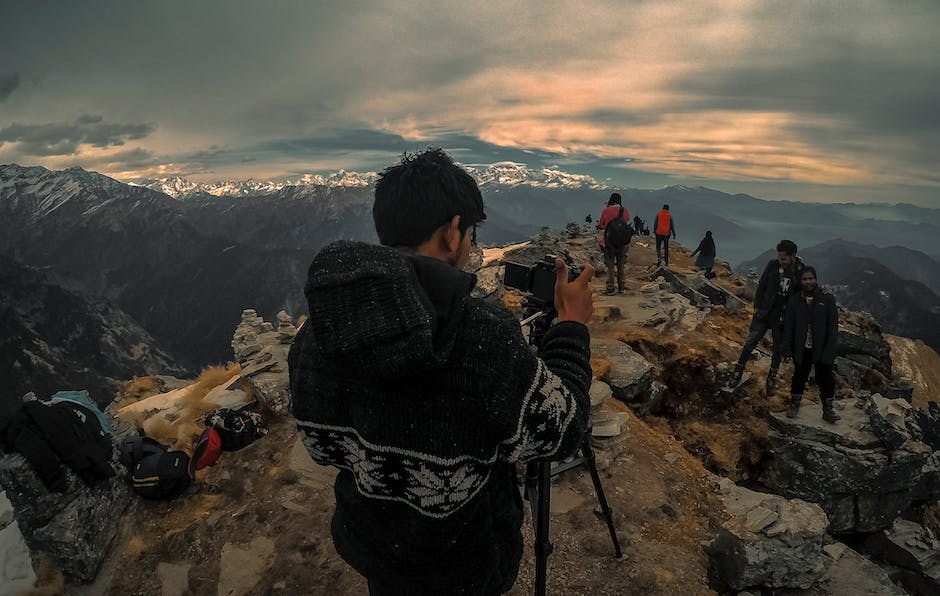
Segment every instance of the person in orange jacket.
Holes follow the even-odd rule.
[[[671,215],[668,204],[664,204],[662,210],[657,214],[654,224],[654,233],[656,237],[657,263],[657,267],[661,267],[663,260],[663,256],[665,259],[665,266],[669,267],[669,242],[670,234],[674,239],[676,235],[674,219]]]

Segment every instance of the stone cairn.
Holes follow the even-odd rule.
[[[252,389],[255,397],[274,414],[281,415],[288,413],[290,409],[290,401],[287,356],[297,330],[289,314],[282,310],[277,314],[278,328],[258,315],[255,309],[244,309],[240,323],[236,329],[231,343],[235,357],[241,367],[241,377]]]

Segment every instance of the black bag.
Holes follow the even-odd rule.
[[[142,497],[149,499],[172,499],[180,495],[190,484],[192,480],[189,469],[190,458],[184,451],[169,451],[167,447],[148,437],[138,436],[122,441],[119,460],[129,469],[128,477],[134,491]]]
[[[207,414],[205,418],[205,424],[216,429],[221,439],[221,448],[226,451],[237,451],[251,443],[265,433],[261,425],[261,417],[246,410],[236,410],[224,408],[214,412]]]
[[[623,218],[624,207],[621,206],[617,217],[606,224],[605,231],[605,242],[607,247],[618,249],[625,247],[630,243],[633,233],[633,229]]]

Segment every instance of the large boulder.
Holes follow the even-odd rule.
[[[808,590],[782,591],[787,596],[908,596],[907,592],[894,584],[888,574],[875,563],[843,544],[837,542],[823,547],[824,551],[831,561],[821,579]]]
[[[603,358],[609,362],[610,368],[605,380],[611,388],[613,397],[632,405],[642,406],[652,398],[651,391],[654,374],[654,369],[649,362],[625,343],[617,340],[601,338],[593,338],[591,344],[592,356]]]
[[[728,479],[722,479],[719,484],[719,495],[730,518],[724,522],[708,549],[712,569],[721,583],[735,590],[756,587],[785,588],[809,588],[825,573],[829,559],[823,551],[828,521],[822,509],[817,505],[800,500],[789,500],[779,496],[755,492],[736,485]]]
[[[899,445],[896,438],[888,439],[887,430],[878,435],[877,406],[868,407],[867,400],[843,400],[835,403],[842,418],[836,425],[823,422],[818,404],[805,403],[796,418],[791,419],[778,412],[769,415],[770,426],[769,441],[772,455],[760,480],[771,490],[785,496],[800,498],[820,504],[829,516],[831,533],[874,532],[890,526],[894,519],[911,504],[930,469],[930,450],[921,442],[912,438]]]
[[[68,469],[67,474],[68,488],[62,493],[49,493],[26,459],[18,454],[9,454],[0,458],[0,482],[14,508],[16,519],[27,543],[32,550],[49,552],[65,576],[73,581],[86,582],[93,580],[108,552],[110,544],[117,530],[117,523],[132,498],[127,484],[119,475],[89,486]],[[111,466],[119,470],[116,457]]]

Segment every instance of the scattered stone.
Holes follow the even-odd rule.
[[[754,492],[736,485],[728,479],[722,479],[719,484],[719,494],[731,518],[723,523],[708,550],[713,568],[721,582],[735,590],[758,587],[781,588],[809,588],[822,576],[829,561],[822,548],[828,524],[825,512],[817,505],[799,500],[788,500],[779,496]]]
[[[871,421],[871,427],[875,434],[891,449],[898,449],[907,442],[912,440],[912,434],[906,422],[909,418],[913,423],[913,419],[911,415],[912,405],[904,399],[889,400],[876,393],[869,401],[865,402],[867,413]],[[919,429],[915,430],[919,435]]]
[[[89,487],[70,470],[66,470],[68,487],[63,494],[48,492],[28,462],[21,455],[13,453],[0,457],[0,483],[15,510],[19,528],[31,550],[48,552],[68,579],[79,582],[89,582],[93,580],[107,554],[109,546],[117,530],[117,522],[131,500],[128,486],[119,475]],[[115,453],[112,468],[120,469]]]
[[[245,309],[242,316],[242,321],[236,329],[232,342],[234,353],[241,366],[241,380],[251,386],[254,397],[275,415],[286,415],[290,409],[290,400],[287,358],[293,338],[289,341],[284,341],[289,330],[281,331],[289,317],[283,310],[279,315],[279,331],[273,331],[273,327],[255,314],[253,309]]]

